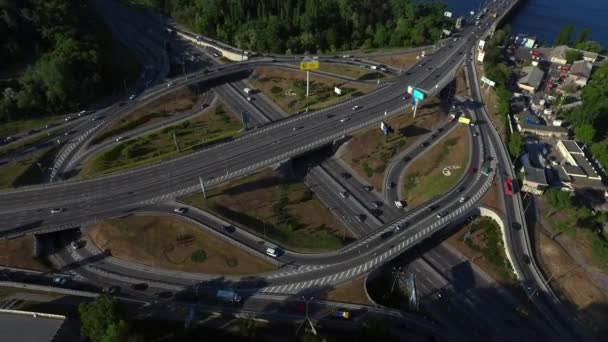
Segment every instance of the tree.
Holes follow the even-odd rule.
[[[584,125],[580,125],[575,128],[575,134],[578,139],[585,144],[588,145],[592,144],[593,140],[595,136],[595,128],[590,124],[582,124]]]
[[[568,49],[566,52],[566,59],[568,64],[572,64],[575,61],[582,59],[582,52],[572,49]]]
[[[561,210],[568,209],[573,207],[573,203],[569,193],[556,189],[552,188],[552,189],[547,190],[546,195],[548,202],[553,208]]]
[[[511,91],[504,87],[498,87],[496,90],[497,100],[498,98],[497,105],[497,111],[504,116],[507,116],[511,111],[511,100],[512,96],[513,96]]]
[[[575,48],[578,49],[591,52],[600,53],[604,50],[603,49],[601,45],[597,42],[593,41],[586,41],[584,42],[576,43]]]
[[[599,143],[596,143],[592,144],[590,149],[594,157],[597,158],[604,169],[608,169],[608,140],[604,140]]]
[[[256,320],[252,317],[248,316],[249,317],[242,317],[238,319],[239,332],[245,337],[250,340],[255,340],[258,328],[258,324]]]
[[[523,149],[523,140],[521,135],[519,132],[515,132],[510,136],[508,146],[510,155],[514,159],[518,158],[521,154]]]
[[[81,322],[81,334],[87,337],[93,342],[110,342],[109,338],[113,337],[126,336],[128,329],[127,325],[123,320],[123,312],[117,300],[104,293],[91,302],[85,303],[81,303],[78,308]]]
[[[487,77],[493,81],[500,86],[508,86],[512,75],[512,69],[504,63],[500,63],[495,65],[489,65],[487,69]]]
[[[570,45],[572,33],[575,27],[571,24],[565,24],[557,36],[554,44],[555,46],[562,45]]]
[[[577,44],[585,42],[588,40],[590,33],[591,32],[589,28],[583,28],[579,33],[575,41],[575,44]]]
[[[384,26],[380,23],[381,24],[376,25],[376,29],[374,37],[374,45],[380,47],[385,46],[388,38],[386,30]]]

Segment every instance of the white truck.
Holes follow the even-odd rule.
[[[249,95],[250,93],[251,95],[252,89],[248,88],[244,88],[243,91],[247,94]]]

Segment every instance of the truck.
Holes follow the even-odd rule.
[[[231,290],[218,290],[216,296],[217,299],[224,302],[233,303],[240,303],[242,299],[240,295],[235,291]]]
[[[247,94],[251,94],[252,90],[249,88],[244,88],[243,91]]]
[[[372,66],[371,64],[370,69],[375,70],[379,69],[378,68],[377,66],[373,65]]]
[[[448,122],[450,123],[454,121],[456,117],[456,114],[453,113],[449,115],[448,118]]]

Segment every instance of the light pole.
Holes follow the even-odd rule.
[[[315,329],[313,324],[309,317],[309,309],[308,311],[309,302],[313,300],[315,298],[313,297],[309,297],[307,300],[305,296],[301,296],[301,298],[305,303],[305,314],[306,320],[309,324],[314,335],[316,336],[317,334],[316,329]]]

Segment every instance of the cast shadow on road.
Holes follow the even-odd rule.
[[[0,238],[9,238],[22,235],[32,230],[39,228],[44,224],[44,220],[37,220],[32,222],[16,226],[17,227],[11,228],[3,227],[3,229],[0,233]]]

